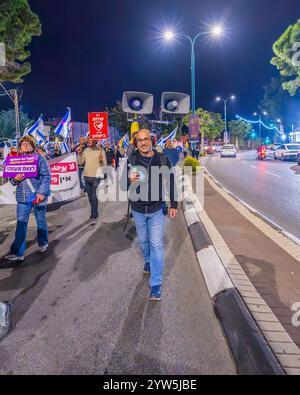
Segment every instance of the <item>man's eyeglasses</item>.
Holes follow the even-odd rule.
[[[139,144],[144,142],[147,143],[151,142],[151,140],[148,136],[147,138],[141,139],[137,139],[137,143],[139,143]]]

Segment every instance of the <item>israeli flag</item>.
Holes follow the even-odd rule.
[[[129,133],[128,132],[124,138],[123,143],[123,149],[127,149],[130,143],[129,137]]]
[[[32,126],[26,131],[27,135],[31,136],[36,140],[38,144],[42,144],[45,140],[46,139],[45,132],[43,117],[43,115],[40,116],[40,117],[33,126]]]
[[[56,128],[54,132],[57,136],[60,136],[66,139],[68,138],[71,131],[71,109],[69,108],[67,108],[67,112],[59,124]]]
[[[161,138],[157,144],[158,145],[163,148],[168,140],[174,141],[176,137],[178,129],[178,126],[177,126],[170,135],[164,138]]]
[[[64,139],[63,143],[60,144],[60,148],[62,155],[67,154],[65,153],[69,153],[69,149],[67,144],[65,140]]]

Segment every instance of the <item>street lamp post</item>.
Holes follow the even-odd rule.
[[[195,61],[195,45],[198,38],[203,35],[207,35],[207,32],[200,32],[193,38],[186,34],[179,34],[179,36],[185,37],[190,42],[191,46],[191,86],[192,108],[192,114],[195,115],[196,107],[196,82]],[[211,29],[210,33],[215,36],[219,36],[222,34],[223,30],[220,26],[215,26],[215,27]],[[175,33],[169,31],[165,33],[165,39],[169,41],[173,39],[175,35]]]
[[[226,144],[230,142],[230,135],[228,134],[227,121],[227,102],[230,100],[234,100],[237,98],[233,95],[225,99],[220,98],[222,97],[217,97],[216,99],[219,103],[221,100],[224,104],[224,111],[225,127],[224,140],[224,144]]]
[[[254,115],[255,116],[259,115],[259,136],[258,140],[259,142],[259,146],[261,146],[262,138],[262,115],[266,116],[267,115],[269,114],[265,111],[261,114],[261,113],[259,114],[255,112]]]
[[[15,110],[15,114],[16,132],[16,139],[18,140],[20,137],[20,120],[19,103],[18,90],[16,89],[12,90],[13,94],[11,95],[9,91],[7,91],[3,84],[0,81],[0,85],[4,91],[7,96],[11,99],[14,104]]]

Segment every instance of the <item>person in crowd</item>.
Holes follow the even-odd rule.
[[[188,155],[189,151],[185,144],[183,146],[183,153],[185,159]]]
[[[119,167],[120,160],[122,157],[120,150],[119,145],[116,145],[115,148],[114,152],[115,154],[115,170],[117,171]]]
[[[18,156],[19,154],[17,147],[13,146],[11,146],[8,155],[9,156],[13,157],[14,156]]]
[[[135,138],[137,134],[137,132],[134,132],[132,136],[132,140],[130,142],[126,151],[126,156],[128,159],[131,155],[131,154],[135,152],[136,148],[134,141],[135,141]]]
[[[149,297],[149,301],[157,301],[161,300],[161,287],[163,282],[164,260],[164,236],[165,216],[168,210],[164,201],[163,190],[163,180],[164,177],[159,177],[159,200],[153,200],[151,191],[152,173],[151,169],[156,166],[160,168],[166,165],[170,170],[172,167],[171,162],[165,154],[159,153],[153,149],[150,131],[143,129],[137,133],[135,143],[137,150],[128,158],[127,171],[129,188],[139,183],[138,188],[141,188],[142,183],[148,180],[148,198],[135,201],[132,197],[132,191],[129,193],[132,211],[140,244],[141,249],[144,259],[144,273],[150,274],[150,285],[151,289]],[[175,181],[172,174],[169,182],[171,206],[169,212],[171,218],[175,218],[177,213],[177,203],[175,200]],[[142,173],[136,169],[143,169]]]
[[[195,149],[195,157],[199,162],[200,150],[200,146],[197,142]]]
[[[75,152],[77,156],[78,170],[79,177],[81,190],[84,192],[86,192],[86,188],[84,182],[83,175],[84,165],[80,165],[78,162],[78,156],[82,154],[85,149],[89,147],[88,146],[84,137],[82,135],[79,139],[79,143],[74,146],[72,150],[72,152]]]
[[[172,142],[169,138],[167,141],[164,149],[163,152],[169,159],[172,165],[172,166],[176,166],[178,163],[180,158],[179,156],[179,152],[172,146]]]
[[[88,147],[82,153],[78,153],[78,162],[80,166],[84,166],[83,174],[84,178],[85,185],[89,200],[91,208],[91,213],[90,220],[97,220],[99,215],[98,208],[98,204],[97,189],[100,183],[101,179],[101,173],[105,165],[107,164],[105,152],[102,148],[97,145],[97,141],[89,139],[88,143]]]
[[[113,176],[112,169],[115,164],[115,153],[111,146],[109,142],[106,142],[105,145],[105,150],[107,165],[107,175],[109,179],[110,179],[113,184],[114,181]]]
[[[58,158],[58,157],[62,156],[61,151],[58,145],[55,145],[54,152],[54,158]]]
[[[14,178],[10,179],[11,184],[17,187],[16,193],[17,207],[17,224],[14,242],[11,244],[10,254],[5,258],[10,261],[24,261],[25,248],[28,223],[31,211],[34,210],[37,226],[37,238],[40,251],[44,253],[48,247],[48,230],[46,216],[47,200],[51,193],[50,187],[51,183],[51,174],[49,166],[46,159],[42,156],[38,154],[38,175],[34,178],[26,178],[23,174],[19,174]],[[36,154],[36,148],[34,139],[29,136],[25,136],[20,141],[20,151],[22,155],[32,155]]]

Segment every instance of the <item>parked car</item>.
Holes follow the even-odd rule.
[[[297,160],[300,150],[300,144],[292,143],[290,144],[284,144],[279,146],[274,152],[274,160],[279,159],[283,161],[286,160]]]
[[[220,157],[232,157],[236,158],[237,156],[237,151],[235,146],[234,145],[226,144],[228,145],[224,145],[220,153]]]

